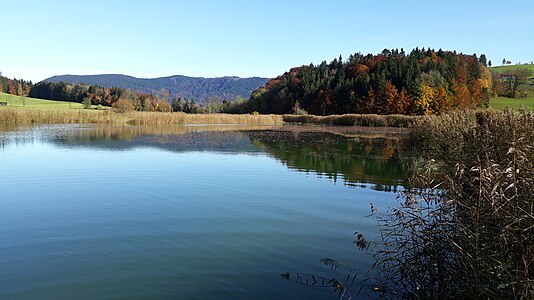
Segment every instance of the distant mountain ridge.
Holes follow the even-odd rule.
[[[129,89],[139,92],[157,95],[161,95],[163,90],[168,91],[170,98],[179,97],[191,98],[201,102],[205,102],[211,98],[216,98],[220,100],[232,100],[236,98],[250,98],[252,91],[267,83],[268,78],[253,77],[249,78],[241,78],[233,76],[214,78],[192,77],[179,75],[156,78],[140,78],[119,74],[105,74],[101,75],[67,75],[53,76],[43,81],[52,82],[78,83],[92,85],[96,85],[109,88],[113,87],[117,87]]]

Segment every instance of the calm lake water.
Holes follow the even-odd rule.
[[[118,127],[83,125],[51,125],[47,126],[0,128],[0,299],[338,299],[330,289],[308,287],[287,281],[279,275],[284,272],[300,272],[344,279],[344,275],[333,273],[319,262],[322,257],[333,257],[365,272],[371,261],[369,254],[360,251],[352,244],[354,231],[364,232],[370,239],[377,236],[376,220],[370,216],[370,202],[382,209],[394,204],[404,173],[395,155],[396,142],[387,140],[355,140],[329,134],[298,132],[260,131],[255,128],[231,126]]]

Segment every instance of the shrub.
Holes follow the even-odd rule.
[[[308,112],[302,108],[301,107],[299,101],[296,101],[294,106],[291,111],[293,115],[308,115]]]
[[[124,113],[125,112],[134,110],[134,106],[132,102],[128,100],[124,99],[120,99],[113,103],[112,105],[113,109],[120,113]]]
[[[92,103],[91,102],[89,98],[85,97],[84,97],[81,103],[82,103],[84,109],[87,109],[91,108]]]

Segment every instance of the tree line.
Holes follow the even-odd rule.
[[[31,81],[19,80],[15,79],[11,79],[1,76],[0,77],[0,92],[4,92],[10,94],[20,96],[28,96],[33,85]]]
[[[164,112],[181,112],[194,114],[201,113],[225,113],[238,114],[247,113],[248,103],[247,99],[239,99],[231,101],[226,100],[222,101],[213,100],[203,105],[199,104],[196,100],[181,97],[172,99],[169,104],[168,97],[168,92],[162,91],[157,95],[136,92],[132,90],[117,87],[107,88],[95,85],[77,84],[73,84],[62,82],[41,82],[34,84],[30,81],[11,79],[4,77],[0,77],[0,91],[14,95],[21,96],[26,96],[43,99],[74,102],[82,103],[87,108],[93,105],[111,106],[120,111],[136,110],[141,111]]]
[[[524,88],[529,85],[534,86],[534,80],[529,79],[533,74],[529,69],[523,68],[518,67],[518,68],[509,69],[501,72],[492,70],[492,76],[493,80],[492,85],[492,92],[493,96],[498,96],[512,98],[524,98],[528,96],[527,88]]]
[[[87,106],[93,105],[112,106],[124,110],[157,111],[166,112],[171,111],[171,107],[165,99],[153,95],[135,92],[131,90],[117,87],[110,88],[106,88],[94,85],[76,84],[71,84],[63,82],[54,83],[52,82],[40,82],[32,86],[29,95],[31,97],[45,99],[64,101],[80,102]]]
[[[486,56],[469,55],[448,51],[416,48],[407,54],[401,49],[385,50],[378,55],[355,53],[344,63],[341,56],[329,63],[325,61],[316,66],[312,64],[295,68],[271,80],[264,86],[254,91],[250,99],[249,108],[262,113],[290,113],[299,110],[317,115],[353,113],[397,114],[420,115],[439,113],[452,108],[467,108],[487,106],[491,87],[491,74],[486,67]]]

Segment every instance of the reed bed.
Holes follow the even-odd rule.
[[[0,124],[9,125],[34,124],[37,123],[63,123],[67,124],[74,123],[101,123],[114,124],[127,123],[127,118],[123,115],[116,114],[110,111],[84,110],[78,109],[68,110],[64,109],[60,110],[34,109],[1,108],[0,108]]]
[[[437,116],[428,117],[416,123],[411,133],[412,145],[417,154],[410,186],[423,188],[406,191],[400,208],[393,210],[389,217],[380,220],[381,228],[389,233],[384,240],[386,247],[377,253],[383,271],[385,287],[392,291],[404,291],[404,296],[426,299],[466,298],[491,299],[534,299],[534,113],[530,111],[459,111]]]
[[[217,114],[194,114],[150,112],[134,112],[118,113],[113,111],[83,110],[79,109],[73,110],[54,110],[32,109],[0,108],[0,124],[11,125],[42,123],[93,123],[116,124],[144,125],[183,124],[235,124],[258,125],[279,125],[283,124],[282,116],[276,115],[245,115]]]
[[[238,114],[196,114],[174,113],[162,113],[140,112],[129,112],[125,115],[130,119],[127,123],[134,125],[163,124],[236,124],[259,125],[280,125],[284,123],[281,115],[260,115]]]
[[[390,115],[364,114],[346,114],[342,115],[317,116],[313,115],[283,115],[284,122],[299,123],[308,123],[328,125],[355,126],[393,127],[409,127],[416,121],[423,117],[417,116],[409,116],[396,114]]]

